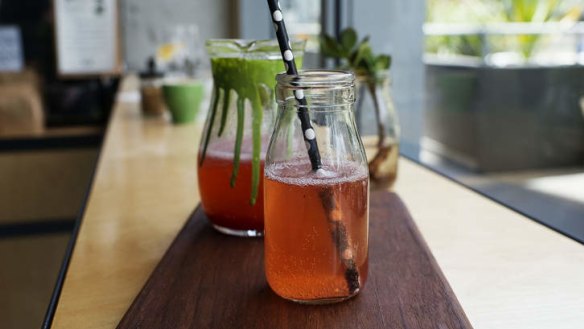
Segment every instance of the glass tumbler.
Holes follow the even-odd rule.
[[[356,295],[362,288],[367,278],[368,266],[368,228],[369,184],[368,167],[364,149],[356,127],[353,110],[355,97],[354,77],[352,73],[342,71],[309,70],[300,72],[298,76],[278,75],[276,93],[279,110],[274,130],[266,156],[264,188],[265,230],[265,269],[268,282],[274,292],[284,298],[303,303],[316,304],[342,301]],[[316,138],[323,167],[313,172],[304,137],[308,139]],[[313,128],[303,132],[298,114],[302,110],[308,111]],[[305,98],[308,105],[303,110],[294,97]]]
[[[265,154],[274,123],[276,108],[274,92],[277,74],[285,70],[277,40],[245,40],[217,39],[207,41],[206,47],[210,57],[213,80],[213,96],[202,135],[198,158],[198,180],[202,206],[208,218],[216,229],[225,234],[250,237],[263,235],[264,229],[263,198],[263,171]],[[301,63],[304,46],[304,41],[292,43],[297,59]]]

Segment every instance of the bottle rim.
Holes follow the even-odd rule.
[[[354,87],[355,79],[355,75],[349,71],[317,69],[310,69],[306,70],[300,70],[297,75],[289,75],[284,72],[277,75],[276,78],[278,86],[289,88],[324,88],[326,89],[331,88],[335,89],[342,88],[349,88]]]

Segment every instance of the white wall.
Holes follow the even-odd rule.
[[[193,23],[198,25],[202,41],[211,38],[222,38],[229,37],[234,26],[233,17],[236,17],[235,8],[232,0],[121,0],[121,11],[125,58],[129,70],[135,71],[144,68],[147,58],[153,54],[155,45],[155,37],[156,31],[163,29],[167,26],[178,23],[189,24]]]
[[[418,143],[423,131],[424,82],[423,47],[423,34],[422,27],[425,16],[425,0],[355,0],[353,16],[353,23],[360,35],[371,35],[371,39],[374,50],[378,52],[391,54],[393,58],[391,73],[393,84],[392,88],[395,105],[398,111],[401,122],[403,142]]]

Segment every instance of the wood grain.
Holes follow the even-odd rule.
[[[286,301],[275,295],[266,284],[263,269],[263,244],[261,239],[243,239],[223,235],[214,231],[206,221],[204,213],[198,208],[181,231],[119,324],[118,328],[364,328],[471,328],[470,324],[404,205],[396,194],[383,191],[372,193],[370,212],[370,268],[369,279],[362,292],[354,299],[338,304],[319,306],[305,306]]]
[[[183,125],[171,125],[168,117],[152,119],[141,116],[138,94],[139,81],[134,75],[124,78],[108,129],[92,189],[51,328],[60,329],[112,329],[118,324],[181,229],[199,201],[196,170],[197,148],[205,113],[201,110],[199,123]],[[404,158],[399,159],[399,174],[395,189],[407,207],[474,328],[553,329],[580,329],[584,320],[584,249],[582,245],[433,172]],[[373,281],[369,281],[362,297],[367,294]]]

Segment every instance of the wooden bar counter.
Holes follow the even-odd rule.
[[[115,328],[158,262],[199,201],[196,171],[196,156],[202,123],[174,126],[165,118],[143,118],[140,112],[136,91],[137,81],[133,76],[125,79],[113,112],[70,262],[52,321],[52,328]],[[478,329],[503,328],[581,328],[584,323],[584,247],[577,243],[511,210],[408,160],[401,159],[396,190],[407,206],[473,326]]]

